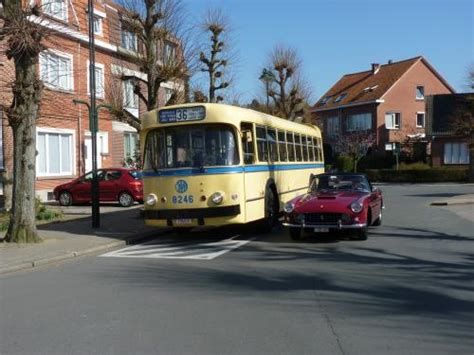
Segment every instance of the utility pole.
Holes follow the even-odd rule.
[[[95,48],[94,25],[94,0],[88,0],[88,10],[89,32],[89,62],[90,107],[90,113],[91,117],[90,122],[90,127],[92,143],[92,175],[93,173],[91,194],[92,202],[92,228],[100,228],[100,216],[99,193],[99,184],[97,170],[97,141],[98,119],[96,107],[96,91],[95,68]]]
[[[271,69],[264,68],[260,77],[258,78],[261,80],[265,83],[266,93],[266,104],[267,114],[269,110],[269,89],[270,83],[274,81],[275,77]]]

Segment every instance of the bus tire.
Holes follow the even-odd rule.
[[[278,217],[279,208],[278,207],[278,199],[275,191],[268,184],[265,191],[264,219],[260,223],[258,230],[262,233],[270,233],[277,221]]]

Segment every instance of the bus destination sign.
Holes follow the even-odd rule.
[[[164,109],[159,112],[159,123],[167,123],[182,122],[203,120],[205,117],[205,108],[202,106],[198,106],[194,107],[190,107],[174,109]]]

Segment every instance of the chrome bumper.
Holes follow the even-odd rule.
[[[312,224],[297,224],[285,223],[285,222],[281,224],[286,227],[299,228],[319,228],[336,229],[340,230],[345,229],[361,229],[366,227],[368,225],[365,223],[355,224],[345,225],[341,223],[335,224],[326,224],[322,225]]]

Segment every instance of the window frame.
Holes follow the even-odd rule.
[[[367,131],[372,130],[373,124],[373,120],[372,113],[368,112],[364,112],[366,113],[360,113],[349,115],[347,116],[346,121],[346,131],[348,132],[352,132]],[[369,122],[369,127],[357,128],[358,127],[352,128],[349,127],[349,122],[353,120],[357,123],[357,119],[363,116],[367,116],[369,119],[365,121]]]
[[[101,63],[95,63],[95,69],[99,68],[101,71],[101,77],[102,89],[99,96],[99,93],[97,89],[97,73],[95,78],[96,80],[96,99],[104,99],[105,97],[105,65]],[[90,95],[90,62],[91,61],[87,60],[87,93],[89,97]]]
[[[402,116],[400,111],[389,111],[387,112],[386,112],[384,117],[385,119],[385,128],[389,130],[400,130],[401,128],[401,124]],[[394,115],[394,119],[390,122],[392,122],[392,126],[387,126],[387,115]],[[398,114],[398,125],[396,124],[396,120]]]
[[[68,1],[66,0],[59,0],[62,4],[61,13],[62,14],[58,15],[52,12],[48,12],[46,9],[48,8],[48,2],[50,6],[51,4],[51,0],[42,0],[42,9],[44,13],[45,14],[50,17],[66,22],[68,21]]]
[[[35,163],[36,176],[40,178],[56,177],[69,176],[74,176],[76,173],[76,131],[71,129],[61,129],[46,127],[36,127],[36,148],[37,154],[36,158]],[[64,151],[61,147],[59,150],[60,173],[49,173],[51,172],[41,173],[39,170],[39,161],[40,157],[38,147],[37,145],[39,141],[38,138],[39,134],[54,135],[69,135],[70,139],[71,151],[70,150],[71,158],[71,171],[69,171],[62,173],[61,172],[62,155]],[[45,154],[46,164],[46,170],[49,171],[49,161],[50,157],[48,144],[46,144],[46,150]],[[60,144],[61,146],[61,140],[59,140]]]
[[[73,55],[65,52],[61,52],[54,49],[46,49],[40,53],[38,61],[39,65],[39,76],[45,86],[49,89],[56,91],[61,91],[74,92],[74,71]],[[49,76],[50,69],[47,61],[46,64],[47,72],[43,74],[44,61],[48,60],[48,56],[52,56],[59,57],[59,59],[67,60],[69,63],[67,67],[67,87],[60,87],[62,86],[52,84],[49,80],[49,77],[45,81],[44,75]],[[59,67],[58,69],[58,79],[59,77]]]
[[[136,53],[138,52],[138,38],[137,34],[127,29],[127,24],[123,22],[121,23],[120,40],[120,46],[126,50]],[[133,39],[133,48],[129,48],[129,47],[125,45],[130,42],[124,41],[125,37],[125,35],[130,35]]]
[[[419,128],[424,128],[425,126],[425,119],[426,117],[425,112],[417,112],[416,115],[416,127]],[[418,124],[418,117],[419,115],[423,115],[423,124],[421,125]]]
[[[423,85],[417,85],[415,89],[415,99],[418,101],[423,101],[425,98],[425,86]],[[421,88],[422,94],[422,96],[420,96],[418,95],[419,91],[419,88]]]

